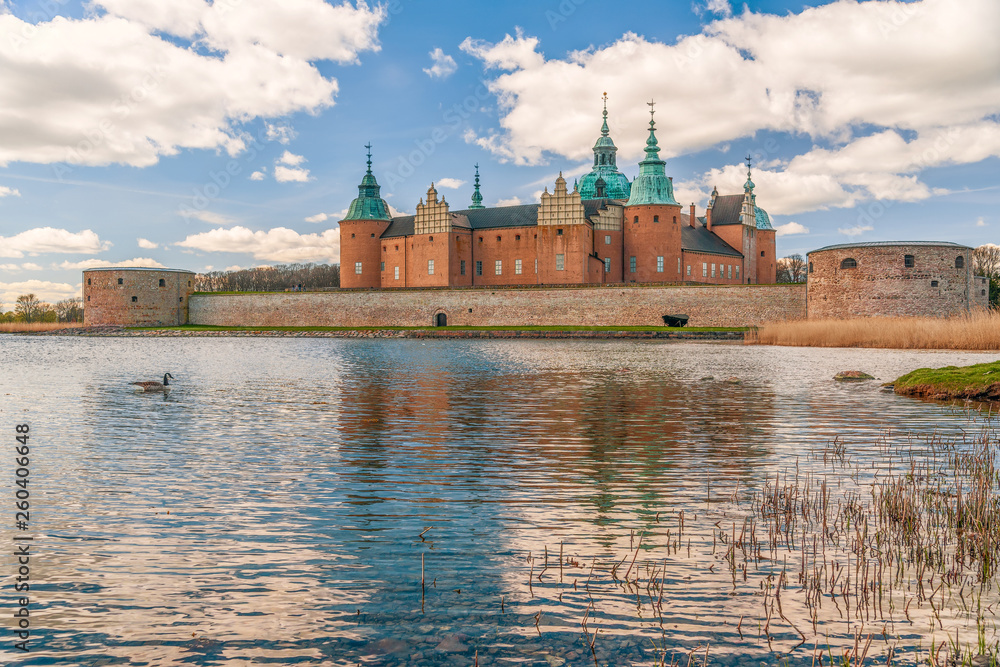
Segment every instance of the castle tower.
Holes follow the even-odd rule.
[[[631,185],[630,197],[625,207],[623,229],[623,265],[625,282],[672,282],[681,280],[681,207],[674,197],[671,179],[665,175],[665,162],[659,159],[659,148],[655,133],[654,102],[649,102],[651,117],[644,159],[639,164],[640,172]]]
[[[371,170],[371,145],[367,144],[367,170],[359,186],[359,195],[352,202],[344,219],[340,222],[341,238],[341,286],[345,288],[369,288],[380,287],[382,267],[380,247],[380,237],[392,223],[387,204],[380,196],[380,188]]]
[[[752,255],[744,254],[748,259],[752,259],[751,266],[746,269],[752,281],[757,284],[767,284],[776,282],[776,232],[772,226],[767,212],[756,205],[755,185],[751,177],[751,159],[748,155],[747,160],[748,169],[747,174],[747,180],[744,187],[744,206],[741,218],[747,235],[752,238],[751,248]]]
[[[480,190],[480,179],[478,163],[475,166],[475,181],[474,192],[472,196],[472,202],[469,208],[470,210],[483,209],[485,208],[482,203],[483,199]]]
[[[627,177],[618,170],[616,163],[617,148],[609,135],[607,103],[607,93],[604,93],[603,123],[600,136],[594,146],[594,165],[592,170],[582,178],[579,184],[579,191],[582,199],[586,200],[599,198],[628,199],[630,192],[630,185]]]

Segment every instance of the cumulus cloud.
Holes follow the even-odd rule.
[[[79,19],[61,16],[32,25],[11,14],[0,14],[0,59],[8,65],[0,69],[0,89],[6,91],[0,129],[9,140],[0,145],[0,166],[12,161],[98,165],[118,163],[145,167],[184,149],[221,149],[236,155],[248,141],[240,126],[250,118],[278,118],[302,111],[315,112],[332,104],[339,84],[316,69],[315,61],[357,62],[359,53],[378,50],[377,31],[386,14],[385,7],[345,3],[335,6],[321,0],[210,2],[203,0],[94,0],[96,12]]]
[[[308,169],[300,168],[292,168],[279,165],[274,168],[274,176],[276,181],[280,183],[291,182],[308,182],[310,179],[310,173]]]
[[[250,254],[254,259],[289,263],[304,262],[339,262],[340,238],[339,229],[327,230],[321,233],[301,234],[290,229],[280,227],[265,231],[253,231],[241,226],[228,229],[217,229],[204,233],[189,236],[175,245],[186,248],[206,252],[218,252]]]
[[[325,213],[320,213],[315,215],[304,218],[304,222],[316,223],[320,223],[326,221],[330,216]]]
[[[467,181],[462,180],[453,178],[446,178],[448,177],[437,180],[436,185],[441,188],[453,189],[457,189],[465,185]]]
[[[238,221],[231,217],[205,210],[185,209],[180,213],[186,218],[193,218],[202,222],[214,225],[229,225],[234,224]]]
[[[56,268],[66,270],[83,270],[93,268],[122,267],[137,267],[166,268],[162,263],[150,258],[135,258],[116,262],[106,261],[108,260],[90,259],[77,262],[70,262],[66,261],[54,266]]]
[[[850,237],[860,236],[866,232],[873,231],[873,226],[866,226],[858,225],[850,228],[838,228],[838,232]]]
[[[20,196],[20,192],[18,190],[3,186],[0,186],[0,198],[10,196]]]
[[[982,217],[981,217],[977,219],[976,223],[976,227],[984,227],[988,226],[988,223],[986,223],[984,218]]]
[[[23,270],[36,271],[42,270],[42,266],[38,264],[30,262],[22,263],[21,267]]]
[[[286,145],[298,135],[290,126],[268,123],[266,125],[266,136],[268,141],[276,141],[282,145]]]
[[[43,227],[25,231],[10,237],[0,237],[0,257],[11,258],[23,258],[26,254],[32,256],[44,253],[62,253],[66,254],[81,253],[90,254],[106,250],[111,247],[111,243],[101,241],[97,234],[90,229],[75,233],[62,229]]]
[[[266,170],[261,170],[259,171],[255,171],[249,176],[250,180],[257,181],[261,181],[265,179],[266,174]]]
[[[277,160],[278,163],[290,166],[297,166],[303,163],[305,160],[304,156],[294,154],[287,150]]]
[[[512,197],[498,200],[494,206],[500,207],[507,206],[513,206],[520,205],[522,202],[520,198],[516,196]]]
[[[436,48],[429,53],[433,63],[432,67],[422,69],[427,74],[432,78],[446,78],[457,71],[457,64],[453,57],[444,53],[441,48]]]
[[[159,247],[158,244],[144,238],[137,238],[137,243],[140,248],[147,249],[155,249]]]
[[[519,32],[495,44],[466,39],[461,49],[481,60],[485,69],[504,70],[487,83],[501,110],[500,126],[469,138],[503,160],[526,165],[543,164],[552,156],[586,161],[600,120],[600,102],[593,82],[607,81],[612,130],[623,161],[640,158],[649,116],[645,101],[656,99],[659,135],[664,157],[720,146],[765,131],[812,137],[815,148],[783,165],[765,163],[775,172],[788,172],[785,190],[773,197],[760,178],[758,194],[767,210],[786,213],[850,205],[869,199],[916,201],[940,194],[919,180],[920,172],[931,167],[974,163],[1000,153],[1000,43],[991,37],[1000,23],[1000,5],[992,0],[970,0],[959,13],[948,0],[920,0],[908,3],[886,1],[834,2],[783,16],[749,12],[710,23],[703,31],[668,45],[629,33],[609,45],[574,52],[563,58],[545,60],[538,39]],[[713,0],[708,8],[724,15],[729,3]]]
[[[776,236],[781,236],[801,234],[808,234],[810,229],[796,222],[790,222],[785,224],[776,226],[775,228],[776,232]]]
[[[705,7],[707,11],[722,15],[727,17],[732,15],[732,10],[728,0],[708,0]]]
[[[81,286],[38,280],[5,283],[0,281],[0,303],[7,309],[12,311],[17,298],[22,295],[32,293],[42,302],[54,303],[66,299],[80,296]]]

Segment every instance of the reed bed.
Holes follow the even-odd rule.
[[[83,323],[36,323],[13,322],[11,323],[0,323],[0,333],[23,333],[51,331],[61,329],[84,327]]]
[[[1000,311],[978,311],[970,314],[945,318],[878,317],[841,320],[807,320],[772,323],[748,331],[745,337],[745,344],[820,347],[850,347],[916,349],[1000,350]]]

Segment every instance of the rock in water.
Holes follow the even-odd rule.
[[[877,378],[861,371],[853,370],[851,371],[844,371],[837,373],[834,377],[835,380],[840,381],[856,381],[873,380]]]

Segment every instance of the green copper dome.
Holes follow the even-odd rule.
[[[665,162],[659,159],[659,148],[655,133],[655,122],[653,118],[653,102],[649,103],[651,110],[650,133],[645,150],[646,156],[644,160],[639,163],[640,173],[632,182],[630,196],[626,206],[663,204],[679,206],[673,195],[672,183],[665,173]]]
[[[371,170],[371,145],[367,144],[367,171],[359,187],[359,195],[351,204],[344,220],[391,220],[386,202],[380,198],[380,188]]]
[[[583,200],[601,198],[626,199],[630,196],[630,185],[627,177],[618,170],[616,164],[616,156],[617,148],[609,135],[609,127],[607,121],[607,95],[605,92],[604,99],[603,123],[600,136],[594,146],[594,168],[582,178],[579,184],[579,192]]]

